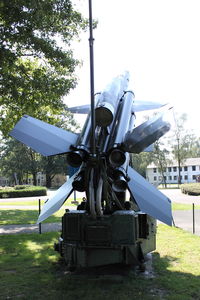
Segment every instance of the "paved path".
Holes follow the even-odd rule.
[[[200,196],[193,196],[187,195],[182,193],[180,189],[161,189],[163,190],[159,190],[164,194],[173,202],[187,204],[191,204],[193,203],[197,205],[199,204],[200,206]]]
[[[192,210],[180,210],[178,211],[174,211],[173,214],[174,221],[176,226],[192,233],[193,233],[193,217]],[[200,236],[200,210],[198,209],[199,210],[195,210],[194,216],[195,218],[195,234],[199,236]]]
[[[1,225],[0,228],[0,235],[10,234],[14,234],[31,233],[39,233],[39,225],[35,224],[25,224],[21,225]],[[41,224],[41,232],[48,232],[61,231],[61,223],[43,223],[45,224]]]

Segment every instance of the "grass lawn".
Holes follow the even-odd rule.
[[[21,224],[35,224],[37,220],[38,216],[38,210],[26,209],[8,209],[4,208],[6,209],[1,209],[0,214],[0,225]],[[61,222],[61,218],[65,212],[65,208],[67,208],[67,204],[71,206],[71,202],[67,202],[64,207],[44,221],[44,223]],[[173,203],[172,208],[174,210],[191,210],[193,205],[189,204],[185,204]],[[195,205],[195,209],[200,209],[200,205]],[[74,209],[76,209],[76,205],[74,205]]]
[[[60,300],[65,299],[70,300],[74,299],[89,300],[113,299],[117,300],[138,299],[148,300],[153,299],[185,300],[200,299],[200,238],[176,228],[171,228],[164,225],[159,225],[157,237],[157,249],[153,256],[153,261],[155,278],[148,278],[132,273],[126,276],[122,277],[120,281],[109,278],[74,275],[67,272],[63,264],[59,261],[60,257],[53,249],[53,243],[58,239],[59,233],[30,234],[10,235],[0,236],[0,278],[1,286],[0,299],[41,299]]]
[[[192,204],[187,204],[175,203],[176,202],[172,203],[172,210],[192,210]],[[200,205],[195,205],[195,209],[200,209]]]
[[[6,202],[2,202],[0,199],[0,206],[8,206],[6,205],[13,206],[37,206],[39,205],[39,201],[37,200],[29,201],[23,200],[25,201],[9,201],[9,198]],[[73,203],[70,203],[75,200],[73,198],[69,198],[66,202],[65,206],[77,206]],[[42,199],[41,200],[41,205],[45,205],[44,204],[46,200]],[[81,202],[81,198],[79,198],[75,201]]]
[[[0,225],[6,225],[17,224],[15,225],[22,224],[35,224],[38,218],[38,211],[36,210],[30,210],[23,209],[25,210],[19,209],[1,209],[0,214]],[[45,220],[43,223],[48,223],[61,222],[61,218],[65,212],[65,210],[63,209],[61,209]]]

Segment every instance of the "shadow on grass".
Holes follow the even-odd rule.
[[[88,274],[76,275],[68,272],[58,253],[53,250],[53,245],[57,240],[59,233],[45,233],[41,235],[35,234],[24,234],[0,237],[0,255],[1,269],[0,273],[1,287],[1,292],[0,299],[83,299],[91,300],[110,299],[120,300],[131,299],[168,299],[181,300],[200,299],[200,277],[189,273],[172,271],[170,269],[172,265],[182,263],[175,257],[168,256],[160,257],[159,253],[153,253],[153,261],[155,276],[154,278],[147,278],[141,275],[137,275],[133,272],[128,273],[119,280],[113,280],[107,277],[99,277],[95,274]]]
[[[0,225],[23,224],[35,224],[38,218],[38,211],[36,210],[24,210],[12,209],[14,210],[8,209],[10,210],[1,210],[0,213]],[[63,211],[60,211],[58,216],[54,215],[50,216],[49,218],[44,221],[44,223],[61,222],[61,217],[64,213],[64,209]]]
[[[169,299],[180,300],[200,299],[200,276],[195,276],[194,274],[183,272],[171,270],[171,268],[177,265],[180,270],[183,262],[179,259],[175,257],[169,256],[160,257],[159,253],[155,252],[153,255],[154,259],[154,269],[160,285],[167,291],[170,291],[170,295]]]

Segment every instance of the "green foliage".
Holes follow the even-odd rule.
[[[49,189],[51,186],[51,184],[52,180],[56,174],[66,174],[67,172],[67,166],[66,159],[66,155],[56,155],[58,156],[53,156],[47,157],[41,156],[41,171],[42,169],[45,175],[46,173],[46,185]]]
[[[164,149],[164,145],[161,139],[157,141],[156,141],[154,145],[154,150],[152,153],[151,158],[153,162],[154,162],[157,167],[158,165],[158,172],[162,174],[162,181],[166,188],[166,178],[165,173],[169,160],[168,158],[169,152],[165,147]]]
[[[22,184],[24,180],[28,182],[28,174],[32,174],[34,179],[34,183],[36,186],[36,174],[39,170],[40,162],[40,155],[35,152],[21,143],[14,139],[10,138],[11,139],[5,139],[2,143],[0,150],[0,158],[1,156],[0,164],[1,174],[10,179],[11,183],[15,182],[16,183]]]
[[[10,189],[12,188],[4,189],[0,189],[0,198],[12,198],[25,197],[42,196],[46,196],[47,194],[47,189],[44,187],[36,186],[38,187],[32,186],[24,186],[24,188],[19,189],[18,187],[16,188]]]
[[[187,120],[187,114],[182,114],[181,116],[177,115],[175,116],[176,122],[176,126],[174,130],[173,131],[172,135],[169,140],[169,145],[171,145],[172,150],[173,158],[179,162],[182,166],[186,158],[197,157],[198,157],[200,153],[199,150],[199,140],[196,136],[191,130],[189,131],[185,129],[185,124]]]
[[[144,177],[146,177],[146,169],[148,165],[152,162],[151,153],[143,152],[139,154],[131,154],[130,157],[130,165],[140,174]]]
[[[17,185],[13,188],[16,190],[21,190],[29,188],[33,188],[35,186],[28,185],[30,186],[24,185]]]
[[[74,57],[70,47],[72,40],[77,39],[81,31],[86,29],[87,25],[87,20],[83,18],[81,14],[74,9],[70,0],[43,0],[45,1],[33,0],[28,1],[20,0],[10,1],[2,0],[0,6],[0,48],[1,66],[0,89],[0,130],[6,135],[23,114],[28,114],[34,117],[47,121],[62,111],[64,106],[62,97],[69,92],[70,89],[76,87],[76,79],[74,72],[78,62]]]
[[[181,189],[182,193],[190,195],[196,195],[194,196],[200,195],[200,183],[191,183],[187,184],[183,184],[181,185]]]

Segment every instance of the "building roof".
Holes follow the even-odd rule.
[[[185,159],[183,164],[180,165],[183,166],[200,166],[200,157],[196,158],[189,158]],[[176,161],[171,161],[171,163],[169,163],[168,162],[167,167],[178,167],[178,162]],[[155,163],[152,163],[146,167],[149,169],[150,168],[155,168],[159,166],[155,165]]]

